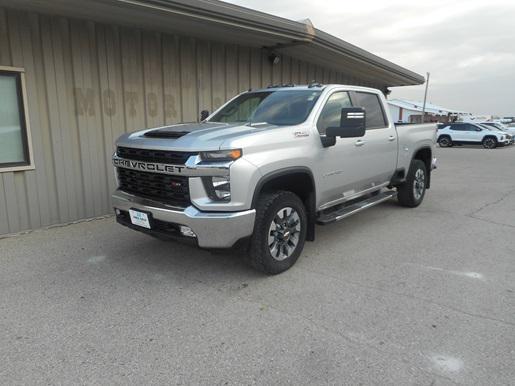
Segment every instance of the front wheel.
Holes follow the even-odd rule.
[[[250,240],[248,255],[248,261],[257,270],[270,274],[278,274],[288,269],[295,264],[303,249],[306,237],[307,227],[307,217],[304,205],[298,196],[291,192],[280,191],[269,193],[263,193],[258,200],[256,208],[256,217],[253,235]]]
[[[448,136],[442,136],[438,139],[438,143],[440,147],[452,147],[453,145],[451,138]]]
[[[498,144],[496,139],[493,137],[487,137],[483,139],[482,143],[484,148],[488,149],[492,149],[496,148]]]
[[[398,187],[398,201],[402,206],[411,207],[416,207],[420,205],[424,197],[428,179],[427,170],[424,162],[415,158],[411,163],[406,180],[402,185]]]

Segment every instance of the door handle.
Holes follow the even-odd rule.
[[[355,146],[363,146],[366,142],[363,140],[358,140],[355,142]]]
[[[392,142],[393,141],[397,138],[396,137],[392,135],[390,137],[389,135],[388,141]]]

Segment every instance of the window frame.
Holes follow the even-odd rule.
[[[22,141],[24,156],[25,160],[22,162],[0,163],[0,173],[22,171],[31,170],[35,169],[32,145],[32,141],[29,118],[27,104],[27,98],[25,74],[25,69],[16,67],[4,66],[0,66],[0,75],[14,75],[16,80],[18,103]]]
[[[320,136],[325,136],[325,134],[321,134],[318,125],[322,116],[323,111],[332,96],[339,93],[346,93],[348,97],[351,107],[353,107],[353,100],[351,96],[351,90],[342,89],[340,90],[335,90],[328,95],[317,114],[317,116],[315,122],[315,128]]]
[[[454,124],[450,125],[450,130],[455,131],[469,131],[467,130],[460,129],[457,127],[463,126],[463,128],[465,124],[461,123],[457,124]]]
[[[359,93],[372,95],[376,97],[383,117],[384,126],[368,127],[366,122],[366,131],[371,130],[375,130],[386,129],[390,127],[390,123],[385,111],[381,98],[379,94],[371,91],[352,90],[350,93],[350,97],[353,105],[359,107],[357,94]]]

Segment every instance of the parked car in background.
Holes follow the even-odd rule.
[[[508,134],[512,136],[512,144],[515,138],[515,127],[510,127],[502,123],[496,122],[482,122],[481,125],[495,128]]]
[[[512,141],[511,135],[497,129],[481,125],[482,124],[460,122],[462,123],[452,123],[444,126],[440,126],[438,132],[438,142],[441,147],[450,147],[454,145],[469,144],[482,144],[484,148],[491,149],[495,148],[498,146],[509,145]]]

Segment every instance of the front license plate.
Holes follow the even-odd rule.
[[[129,211],[130,217],[132,224],[143,227],[149,229],[151,229],[150,221],[149,218],[149,214],[131,209]]]

